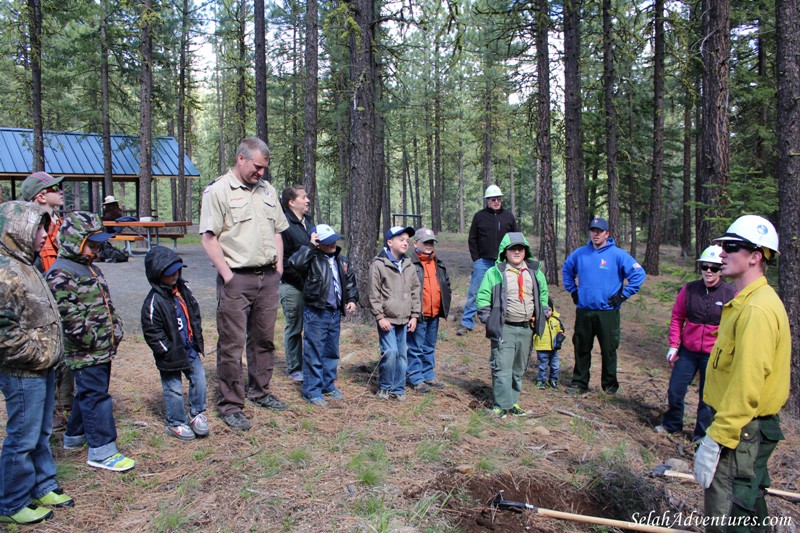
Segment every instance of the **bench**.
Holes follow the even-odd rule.
[[[131,245],[132,242],[145,241],[146,239],[143,235],[126,234],[117,234],[110,238],[109,241],[124,242],[126,251],[127,251],[128,255],[133,256],[134,254]]]
[[[173,251],[177,252],[177,240],[186,236],[186,232],[176,231],[160,231],[158,234],[158,242],[162,239],[171,239],[173,242]]]

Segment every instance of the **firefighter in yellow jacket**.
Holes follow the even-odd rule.
[[[724,235],[714,241],[722,246],[722,274],[733,282],[737,291],[736,297],[724,305],[716,343],[712,349],[707,368],[704,401],[714,410],[714,419],[696,452],[694,468],[695,478],[705,491],[706,532],[724,531],[729,532],[769,530],[761,525],[768,514],[763,490],[770,485],[767,463],[778,442],[783,439],[778,413],[789,398],[791,345],[788,317],[782,302],[765,277],[767,265],[778,253],[778,236],[773,225],[767,219],[753,215],[746,215],[736,220]]]

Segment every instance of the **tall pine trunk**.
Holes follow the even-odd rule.
[[[539,185],[537,203],[540,209],[540,218],[541,222],[539,258],[544,262],[544,272],[549,285],[557,286],[559,282],[557,259],[557,243],[553,210],[552,163],[550,100],[550,75],[548,33],[550,24],[548,0],[537,0],[536,27],[537,81],[537,103],[539,119],[537,143],[537,149],[539,160],[539,171],[537,177]]]
[[[617,124],[616,108],[614,102],[615,76],[614,70],[612,24],[611,0],[603,0],[603,43],[604,51],[603,56],[604,74],[603,78],[604,86],[606,154],[606,166],[608,182],[608,210],[610,227],[617,232],[621,231],[619,208],[619,185],[617,151],[617,136],[616,132]]]
[[[140,87],[140,165],[138,211],[139,216],[152,216],[151,201],[152,169],[152,76],[153,61],[152,54],[152,37],[153,25],[156,15],[153,9],[153,0],[142,0],[141,25],[140,31],[141,39],[140,53],[141,57]]]
[[[107,26],[107,13],[106,11],[107,3],[105,0],[102,5],[103,11],[100,22],[101,58],[101,112],[103,155],[103,167],[104,171],[103,184],[103,195],[113,195],[113,170],[111,140],[110,105],[109,84],[109,52],[110,46],[108,41]]]
[[[566,205],[566,256],[584,243],[588,222],[585,209],[586,205],[584,178],[584,165],[582,143],[580,65],[580,0],[564,0],[564,62],[565,96],[565,142],[566,152],[565,165],[566,183],[565,187]]]
[[[265,11],[264,0],[254,0],[254,58],[255,80],[255,108],[256,136],[268,144],[267,99],[267,75],[266,60]]]
[[[42,71],[41,67],[42,59],[42,9],[41,0],[28,0],[30,44],[31,92],[33,131],[34,144],[33,149],[32,172],[45,170],[43,131],[42,98]]]
[[[319,201],[317,193],[316,165],[317,161],[317,153],[318,85],[318,0],[307,0],[306,7],[305,63],[304,88],[304,107],[305,129],[303,143],[303,182],[306,192],[312,203],[312,213],[319,213]]]

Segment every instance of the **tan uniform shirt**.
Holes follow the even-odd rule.
[[[273,186],[266,181],[260,180],[252,190],[246,186],[230,170],[221,176],[204,190],[199,224],[199,233],[212,232],[218,239],[229,268],[257,267],[267,265],[275,265],[279,259],[276,251],[275,236],[289,227],[279,203],[277,194]]]
[[[523,281],[524,293],[521,301],[519,297],[520,295],[518,279],[518,271],[512,267],[507,266],[505,270],[507,293],[507,308],[504,321],[517,323],[529,321],[535,312],[535,306],[533,298],[533,282],[532,278],[533,272],[526,268],[523,275]]]

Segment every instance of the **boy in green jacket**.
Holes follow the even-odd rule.
[[[541,336],[550,313],[548,305],[549,292],[544,274],[539,270],[539,262],[533,260],[529,245],[523,234],[518,232],[510,232],[502,239],[496,264],[487,271],[480,286],[476,300],[478,318],[486,325],[486,335],[491,341],[490,367],[492,371],[492,380],[494,405],[491,412],[502,419],[509,413],[516,416],[524,416],[528,414],[520,407],[518,402],[534,332]]]

